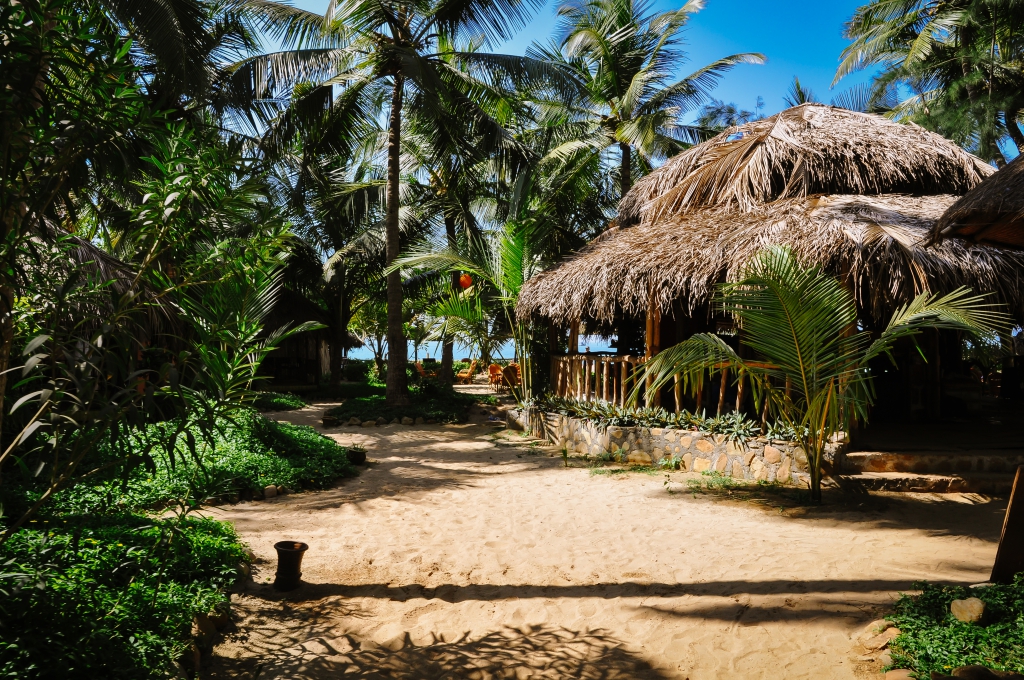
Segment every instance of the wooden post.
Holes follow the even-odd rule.
[[[682,385],[678,373],[674,377],[674,384],[673,388],[674,392],[675,408],[675,413],[679,414],[682,410],[681,400],[682,396]]]
[[[728,382],[728,376],[729,370],[727,366],[722,369],[720,392],[716,416],[721,414],[724,407],[726,391]]]
[[[745,396],[746,378],[745,374],[741,373],[739,377],[737,398],[735,411],[741,411],[743,402]]]
[[[652,290],[650,304],[648,308],[646,320],[645,349],[645,361],[648,361],[660,351],[661,317],[661,311],[655,300],[653,289]],[[654,394],[649,405],[654,406],[660,406],[661,403],[660,392]],[[649,389],[653,383],[653,378],[649,375],[646,382],[646,387]]]
[[[1024,570],[1024,466],[1020,466],[1017,470],[1005,516],[994,565],[990,578],[991,582],[1008,584],[1012,582],[1014,575]]]
[[[620,387],[621,394],[620,405],[625,406],[627,402],[627,386],[628,382],[627,378],[628,364],[628,357],[623,357],[621,364],[621,380]]]
[[[608,367],[612,365],[609,359],[604,358],[601,363],[604,364],[603,371],[604,379],[601,385],[601,398],[606,401],[609,399],[608,384]]]
[[[585,358],[583,361],[584,372],[583,385],[584,383],[583,399],[590,401],[591,383],[591,373],[590,366],[591,362],[589,358]]]
[[[578,355],[579,335],[579,329],[580,321],[573,321],[570,326],[569,335],[568,348],[567,353],[570,355]]]
[[[698,377],[695,411],[698,415],[702,411],[703,397],[704,388],[703,387],[703,371],[699,379]]]

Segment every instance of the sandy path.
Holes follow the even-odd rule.
[[[861,658],[851,638],[902,590],[919,578],[968,583],[987,579],[1006,503],[965,496],[893,496],[837,507],[784,510],[683,492],[676,482],[666,489],[664,475],[593,475],[585,468],[566,469],[548,450],[497,446],[488,427],[477,425],[331,429],[338,441],[366,445],[374,466],[332,490],[216,509],[212,514],[233,523],[258,556],[256,583],[235,599],[239,630],[217,647],[206,678],[487,678],[492,677],[837,679],[879,677],[879,664]],[[305,586],[284,596],[267,586],[276,564],[272,543],[284,539],[303,540],[311,545],[303,566]],[[315,423],[323,407],[281,416],[295,422]]]

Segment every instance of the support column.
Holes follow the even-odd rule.
[[[654,294],[652,290],[651,299],[646,318],[645,349],[645,361],[649,360],[661,350],[661,310],[654,298]],[[653,397],[648,405],[653,406],[661,406],[660,389]],[[649,389],[653,382],[652,378],[648,377],[646,387]]]

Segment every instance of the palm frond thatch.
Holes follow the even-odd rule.
[[[933,238],[937,240],[947,236],[955,236],[1002,245],[1024,248],[1024,160],[1019,155],[1015,160],[960,198],[936,221]]]
[[[516,311],[521,315],[545,316],[563,324],[586,317],[610,322],[618,309],[639,316],[653,303],[668,311],[675,300],[682,300],[690,312],[709,302],[718,283],[735,279],[755,254],[772,245],[789,246],[803,263],[815,263],[851,282],[864,318],[884,319],[925,289],[937,294],[965,286],[977,291],[995,292],[995,301],[1006,303],[1017,320],[1024,318],[1024,252],[950,239],[935,247],[924,247],[937,219],[956,199],[956,195],[914,196],[904,194],[869,196],[847,194],[783,199],[742,212],[727,205],[676,214],[629,228],[611,230],[567,261],[531,279],[524,287]]]
[[[747,212],[774,200],[821,194],[959,194],[970,191],[995,169],[939,135],[916,126],[897,123],[880,116],[817,104],[802,104],[765,119],[729,128],[719,135],[676,156],[634,186],[619,204],[619,221],[624,226],[655,220],[684,211],[727,205]]]

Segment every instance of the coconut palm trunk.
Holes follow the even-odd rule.
[[[454,381],[453,369],[454,357],[454,342],[452,338],[446,337],[443,342],[440,382],[445,385],[452,385]],[[454,249],[456,245],[456,227],[454,217],[446,213],[444,219],[449,248]],[[459,282],[459,274],[455,272],[450,272],[452,295],[457,294],[460,289]]]
[[[620,173],[620,197],[624,197],[631,188],[631,148],[629,144],[621,142],[619,144],[621,156]]]
[[[387,312],[388,326],[387,330],[388,354],[386,385],[386,401],[391,407],[408,404],[408,391],[406,370],[407,360],[407,346],[403,321],[403,291],[400,271],[396,269],[387,273]],[[389,123],[388,144],[386,234],[386,258],[388,266],[400,256],[401,248],[399,217],[400,185],[401,130],[404,77],[395,74]]]

